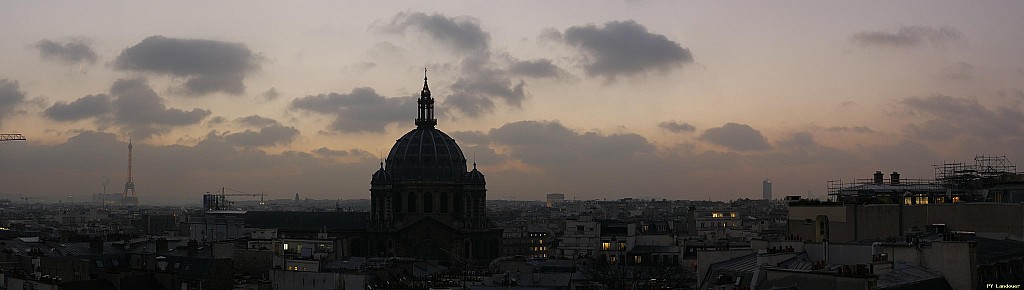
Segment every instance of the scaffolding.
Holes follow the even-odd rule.
[[[973,164],[969,164],[962,162],[953,162],[933,165],[935,176],[935,180],[948,187],[953,188],[968,188],[977,183],[1005,176],[1018,174],[1016,166],[1012,164],[1006,156],[997,156],[975,155]]]

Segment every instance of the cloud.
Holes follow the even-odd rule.
[[[493,112],[495,108],[495,104],[491,99],[478,95],[469,95],[462,93],[458,93],[447,96],[443,104],[446,108],[451,108],[460,111],[465,115],[472,118],[476,118],[488,113]]]
[[[58,121],[76,121],[108,114],[113,111],[112,99],[109,95],[103,94],[89,95],[78,99],[69,103],[62,101],[58,101],[50,107],[43,111],[43,115],[51,119]]]
[[[217,116],[211,118],[207,120],[206,125],[209,127],[213,127],[211,126],[223,124],[227,122],[226,118],[222,116]]]
[[[212,130],[201,143],[201,145],[213,142],[221,142],[235,146],[246,148],[275,146],[276,145],[285,145],[290,143],[299,136],[299,130],[289,126],[288,127],[278,124],[275,124],[262,128],[258,131],[246,130],[242,132],[234,133],[227,132],[223,133],[218,133]]]
[[[316,155],[324,157],[348,157],[352,156],[362,158],[369,158],[373,156],[367,151],[359,149],[341,150],[333,150],[326,147],[321,147],[310,152]]]
[[[968,63],[964,62],[958,62],[958,63],[946,66],[942,68],[938,75],[938,79],[944,81],[968,81],[973,79],[974,71],[974,66]]]
[[[86,41],[82,40],[73,40],[62,43],[50,40],[44,39],[37,42],[34,47],[39,50],[40,57],[45,60],[55,60],[65,64],[93,64],[97,61],[98,56]]]
[[[720,127],[707,129],[700,137],[700,139],[734,150],[741,151],[757,151],[770,149],[771,147],[760,131],[754,129],[748,125],[733,123],[728,123]]]
[[[414,119],[414,108],[416,108],[416,96],[387,98],[376,93],[374,89],[366,87],[352,89],[350,94],[339,94],[335,93],[312,95],[295,99],[291,103],[291,109],[304,110],[321,114],[332,115],[335,119],[329,126],[330,130],[337,132],[369,132],[382,133],[388,124],[405,122],[412,123]]]
[[[368,198],[366,191],[371,174],[379,167],[375,157],[321,158],[309,153],[288,151],[278,154],[269,154],[262,150],[252,150],[224,142],[202,142],[194,146],[176,145],[153,145],[136,139],[133,150],[133,178],[142,204],[196,204],[201,202],[200,193],[226,187],[252,192],[266,192],[268,200],[293,197],[296,192],[305,197],[320,199],[347,199]],[[71,194],[76,201],[89,200],[90,195],[100,191],[104,176],[114,176],[107,193],[118,192],[115,184],[123,184],[124,172],[127,161],[127,139],[119,140],[115,134],[90,131],[81,131],[64,142],[55,144],[14,144],[4,147],[4,158],[8,161],[0,163],[0,181],[8,192],[22,192],[32,197],[67,201],[66,197]]]
[[[264,127],[274,125],[278,125],[279,123],[278,121],[273,119],[264,117],[257,115],[252,115],[248,116],[235,119],[235,121],[249,126],[258,127]]]
[[[866,126],[855,126],[851,127],[843,126],[834,126],[826,129],[827,131],[834,132],[843,132],[866,133],[874,133],[874,130]]]
[[[199,39],[181,39],[158,36],[151,36],[137,44],[122,51],[114,61],[115,68],[123,70],[149,72],[187,78],[180,91],[190,95],[203,95],[219,92],[238,95],[245,92],[244,78],[246,74],[259,69],[260,57],[251,52],[245,44]]]
[[[280,95],[276,88],[272,87],[265,91],[259,94],[259,97],[269,101],[276,100]]]
[[[656,71],[665,72],[680,67],[685,64],[692,63],[694,59],[689,49],[683,47],[678,43],[669,39],[663,35],[650,33],[646,27],[632,20],[607,22],[601,27],[591,24],[584,26],[574,26],[566,29],[564,33],[549,33],[549,37],[561,36],[563,42],[580,50],[585,55],[584,68],[586,73],[592,76],[601,76],[611,79],[621,76],[634,76]]]
[[[693,132],[697,129],[694,126],[688,123],[680,123],[674,120],[667,121],[661,122],[657,125],[662,128],[670,131],[674,133],[686,133]]]
[[[493,99],[497,99],[514,108],[520,108],[527,95],[525,90],[526,84],[522,79],[515,83],[509,76],[507,71],[495,67],[494,63],[487,59],[476,57],[467,57],[462,60],[460,67],[461,76],[450,87],[452,94],[445,99],[443,106],[454,108],[471,117],[477,117],[495,110]]]
[[[393,17],[390,23],[384,26],[384,31],[395,33],[404,33],[411,29],[425,33],[431,40],[439,42],[456,52],[462,54],[469,54],[486,55],[489,51],[490,35],[482,29],[475,18],[467,17],[448,17],[437,13],[429,15],[418,11],[411,13],[400,13]]]
[[[654,151],[655,147],[645,138],[639,135],[630,133],[605,135],[595,132],[586,132],[580,133],[566,127],[557,122],[545,121],[521,121],[506,124],[501,127],[489,130],[488,135],[492,143],[511,148],[510,156],[531,164],[542,164],[561,163],[586,161],[591,162],[604,162],[628,158],[636,154],[647,153]]]
[[[2,120],[14,112],[16,107],[25,101],[26,97],[24,93],[20,91],[18,82],[6,79],[0,79],[0,122]]]
[[[461,112],[465,117],[476,118],[492,112],[496,109],[498,100],[513,108],[522,108],[522,102],[527,98],[526,82],[520,79],[516,80],[513,76],[544,77],[560,77],[564,72],[547,59],[520,61],[504,53],[492,53],[490,45],[490,34],[482,29],[478,20],[468,17],[451,17],[440,14],[413,13],[398,13],[389,23],[380,27],[384,32],[404,34],[409,31],[421,33],[432,40],[443,44],[458,57],[458,77],[448,89],[449,94],[442,100],[441,109]],[[374,54],[386,55],[402,53],[404,50],[390,43],[383,42],[377,44],[373,50]],[[495,55],[508,61],[497,61]],[[444,67],[453,67],[453,64],[440,64]]]
[[[449,134],[454,139],[460,144],[469,144],[484,145],[490,143],[489,138],[484,132],[476,131],[456,131]]]
[[[552,63],[551,59],[541,58],[540,59],[520,61],[521,60],[514,60],[509,66],[509,73],[516,75],[538,78],[558,78],[567,74],[564,70]]]
[[[920,118],[921,122],[908,124],[907,128],[915,136],[932,140],[941,140],[960,135],[974,136],[986,140],[994,140],[1006,137],[1019,137],[1024,136],[1024,112],[1019,105],[1013,106],[998,106],[991,109],[972,98],[960,98],[943,95],[934,95],[927,97],[913,97],[904,99],[900,103],[908,112]]]
[[[127,128],[128,132],[144,139],[154,134],[158,134],[168,131],[171,127],[197,124],[210,115],[212,111],[196,108],[190,111],[166,107],[162,98],[154,92],[144,79],[139,78],[135,79],[119,79],[111,86],[110,94],[116,98],[113,103],[115,118],[115,122]]]
[[[930,44],[934,46],[939,46],[946,42],[960,39],[961,35],[959,31],[954,28],[946,26],[938,28],[923,26],[903,26],[892,32],[880,31],[870,31],[858,32],[850,37],[850,41],[855,44],[868,47],[913,48],[926,44]]]
[[[814,139],[812,134],[807,132],[797,132],[790,134],[782,140],[776,143],[779,147],[790,148],[796,147],[797,148],[804,148],[813,147],[818,145]]]

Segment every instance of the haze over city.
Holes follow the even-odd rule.
[[[29,140],[0,144],[0,198],[84,201],[97,192],[121,193],[125,179],[129,138],[133,144],[134,182],[142,204],[198,203],[202,193],[225,187],[268,194],[269,198],[368,199],[369,179],[397,137],[412,129],[425,67],[436,104],[438,128],[450,134],[487,177],[490,199],[542,199],[546,193],[559,192],[576,199],[615,199],[623,197],[712,200],[760,197],[762,179],[771,178],[776,195],[823,195],[827,179],[868,178],[875,170],[900,172],[906,178],[932,178],[932,164],[971,160],[976,154],[999,155],[1021,163],[1024,138],[1024,19],[1024,3],[1009,1],[975,3],[930,1],[850,3],[789,2],[745,3],[654,1],[518,1],[513,4],[469,1],[340,3],[206,2],[141,3],[108,1],[82,2],[0,2],[0,133],[21,133]]]

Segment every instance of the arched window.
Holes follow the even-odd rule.
[[[463,213],[463,207],[464,209],[463,202],[463,195],[460,193],[456,193],[454,196],[454,204],[453,208],[455,213]]]
[[[381,212],[379,208],[379,202],[380,204],[379,198],[375,195],[371,197],[371,214],[376,215],[376,214],[380,214]]]
[[[448,213],[448,194],[445,192],[443,192],[439,194],[439,209],[441,213]]]
[[[402,212],[403,208],[403,204],[402,193],[394,192],[393,195],[393,199],[392,203],[394,212],[398,213]]]
[[[417,202],[416,194],[413,192],[409,192],[408,195],[409,195],[407,199],[408,203],[408,213],[412,213],[416,212],[416,200]]]
[[[425,192],[423,196],[423,212],[426,213],[432,213],[433,211],[433,196],[431,192]]]

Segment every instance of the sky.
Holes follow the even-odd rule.
[[[487,177],[490,199],[538,200],[555,191],[573,199],[647,198],[713,200],[761,197],[761,180],[771,179],[775,195],[825,196],[827,180],[867,178],[875,171],[900,172],[904,178],[933,178],[933,163],[972,162],[976,155],[1006,156],[1011,161],[1024,162],[1024,17],[1024,4],[1018,1],[866,1],[601,1],[287,1],[173,1],[0,1],[0,133],[22,133],[29,141],[0,143],[0,199],[87,202],[93,193],[122,193],[126,179],[128,141],[134,144],[134,181],[141,204],[199,204],[202,194],[225,187],[275,198],[367,199],[370,177],[398,137],[415,128],[415,103],[426,67],[437,110],[438,128],[453,137]]]

